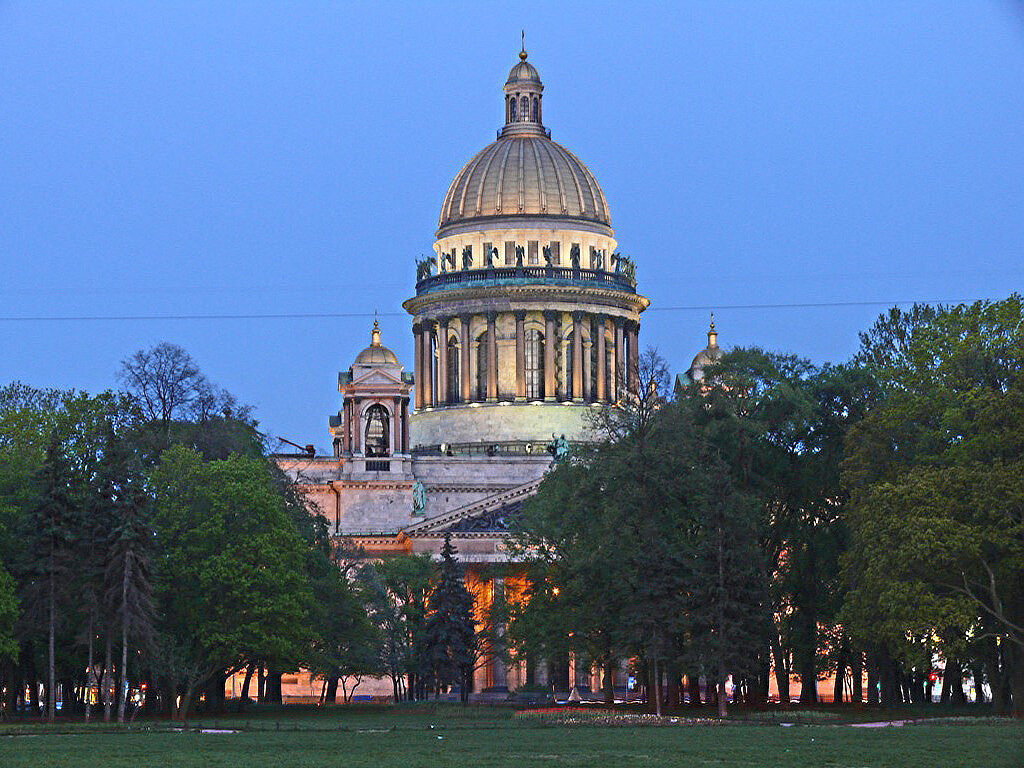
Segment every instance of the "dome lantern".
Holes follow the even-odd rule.
[[[524,45],[519,55],[520,61],[513,66],[504,87],[505,99],[505,123],[500,136],[511,134],[545,134],[542,119],[542,98],[543,86],[536,68],[527,61],[528,56]]]

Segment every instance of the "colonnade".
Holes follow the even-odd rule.
[[[620,316],[576,311],[569,313],[551,310],[529,312],[523,310],[506,313],[463,314],[425,319],[413,325],[415,344],[415,405],[417,409],[457,404],[506,401],[521,402],[542,400],[549,402],[614,403],[638,389],[638,321]],[[499,330],[512,328],[514,320],[514,355],[510,355],[509,336],[499,338]],[[512,364],[515,376],[501,374]],[[572,322],[563,321],[567,313]]]

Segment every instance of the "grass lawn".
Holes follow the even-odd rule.
[[[1020,768],[1024,765],[1024,724],[993,721],[880,728],[856,728],[845,725],[750,725],[651,727],[550,726],[500,710],[472,709],[461,712],[329,712],[325,714],[273,714],[192,722],[191,726],[239,730],[228,734],[167,731],[167,722],[139,723],[129,730],[58,723],[56,733],[44,726],[0,725],[0,766],[7,768],[50,766],[217,766],[246,768],[304,766],[311,768],[371,766],[375,768],[437,766],[465,768],[556,766],[677,766],[861,768],[891,766],[930,768],[973,766]]]

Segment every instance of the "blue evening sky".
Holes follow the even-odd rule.
[[[120,359],[164,339],[188,348],[210,378],[253,405],[264,428],[298,442],[328,447],[327,414],[337,411],[336,376],[368,342],[373,310],[380,309],[384,339],[412,369],[412,334],[400,303],[414,291],[414,258],[429,252],[444,192],[463,163],[493,139],[502,119],[502,86],[526,28],[528,52],[546,84],[545,121],[554,136],[586,162],[604,187],[622,252],[635,257],[641,291],[653,300],[642,320],[641,343],[656,346],[679,372],[704,344],[709,312],[685,307],[715,306],[721,342],[795,352],[819,362],[846,360],[882,306],[745,309],[736,305],[999,298],[1021,289],[1024,263],[1024,10],[1011,2],[912,2],[440,3],[205,2],[2,2],[0,11],[0,380],[99,391],[113,386]],[[362,313],[362,317],[304,319],[15,321],[22,316]]]

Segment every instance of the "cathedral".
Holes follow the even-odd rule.
[[[506,578],[490,576],[489,565],[509,562],[503,548],[510,520],[537,488],[555,453],[591,438],[589,413],[615,405],[637,388],[640,318],[650,301],[637,292],[634,262],[619,254],[607,202],[598,181],[578,157],[553,139],[543,121],[544,85],[524,49],[503,86],[504,122],[495,141],[478,152],[455,176],[442,203],[432,257],[418,263],[414,295],[402,304],[410,316],[416,354],[411,373],[387,346],[375,321],[368,344],[339,375],[340,410],[329,418],[333,455],[279,455],[277,461],[317,504],[335,536],[365,550],[370,557],[439,552],[445,534],[450,534],[467,569],[467,581],[481,603],[490,600],[497,590],[518,588]],[[528,682],[590,688],[591,672],[572,665],[541,681],[527,667],[508,669],[496,659],[481,666],[473,683],[476,691],[507,691]],[[714,360],[719,350],[712,325],[708,348],[699,354],[687,374],[699,378],[701,365]],[[302,681],[296,678],[292,695],[301,696]]]

